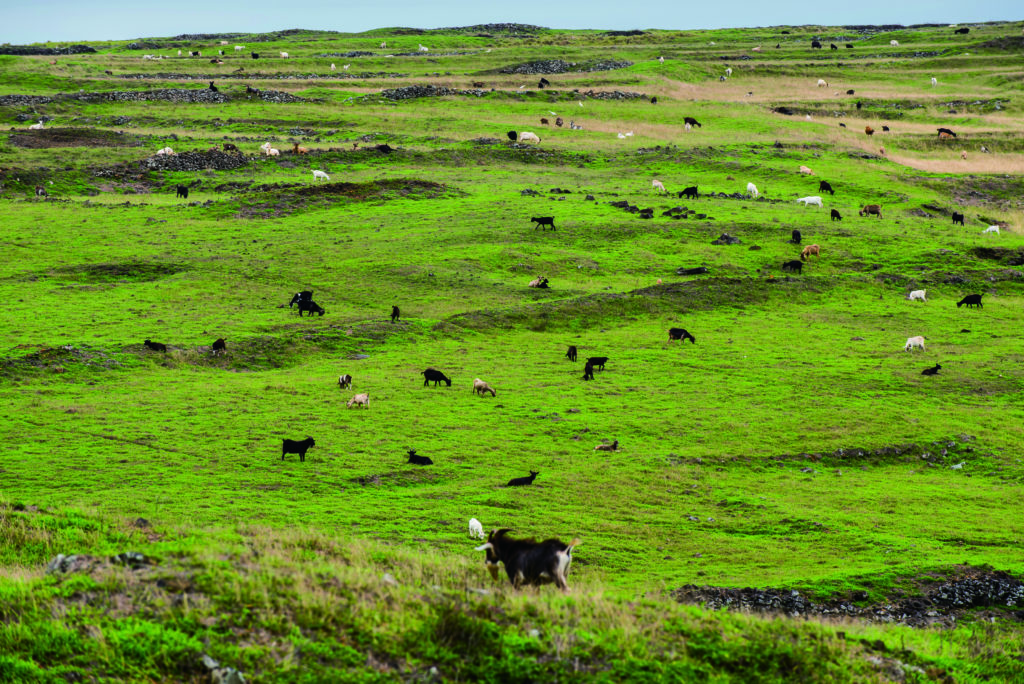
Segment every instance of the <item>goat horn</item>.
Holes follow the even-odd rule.
[[[493,549],[493,545],[489,542],[482,545],[480,546],[475,548],[474,550],[479,551],[485,551],[491,549]]]

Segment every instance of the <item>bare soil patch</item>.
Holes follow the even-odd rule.
[[[9,139],[11,144],[17,147],[36,149],[70,147],[135,147],[144,144],[138,138],[121,133],[87,128],[49,128],[40,130],[28,130],[11,134]]]

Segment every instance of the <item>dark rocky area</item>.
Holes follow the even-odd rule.
[[[232,170],[246,165],[250,162],[246,157],[236,154],[231,154],[216,150],[190,151],[172,155],[162,155],[149,157],[138,162],[142,169],[156,171],[199,171],[207,169],[222,170]]]
[[[498,70],[499,73],[529,74],[556,74],[572,72],[615,70],[631,66],[633,62],[626,60],[601,60],[586,62],[569,62],[559,59],[551,60],[537,60],[505,67]]]
[[[490,93],[492,91],[480,89],[461,90],[431,85],[412,85],[399,88],[382,90],[380,96],[390,100],[403,100],[427,97],[436,97],[454,95],[481,97]]]
[[[57,55],[65,55],[91,53],[96,53],[95,48],[86,45],[78,44],[64,47],[24,46],[6,45],[0,46],[0,55],[44,55],[48,56]]]

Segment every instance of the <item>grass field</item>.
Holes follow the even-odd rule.
[[[203,653],[257,681],[1024,681],[1024,612],[1016,599],[945,606],[928,592],[945,581],[999,577],[1017,587],[1024,572],[1022,496],[1024,426],[1024,135],[1021,22],[972,25],[966,37],[943,25],[899,29],[796,27],[612,34],[509,26],[354,34],[308,31],[191,40],[181,37],[90,43],[96,53],[0,57],[0,241],[4,344],[0,364],[4,451],[0,459],[0,681],[211,681]],[[492,583],[465,525],[470,517],[521,536],[579,538],[566,593]],[[864,609],[919,599],[921,620],[710,610],[676,600],[682,586],[795,590],[817,602],[844,601]],[[165,145],[214,165],[222,143],[237,144],[245,159],[233,169],[166,170],[150,158]],[[793,275],[780,269],[803,248],[789,242],[793,229],[822,250]],[[164,100],[155,91],[203,90],[213,78],[223,102]],[[286,304],[296,291],[310,289],[327,314],[301,318]],[[563,60],[571,71],[539,75],[501,71],[538,60]],[[416,85],[465,93],[391,100],[382,91]],[[281,439],[316,438],[305,460],[279,458]],[[836,189],[820,209],[796,204],[824,179]],[[591,383],[582,381],[584,358],[610,357]],[[453,386],[423,387],[426,367],[444,370]],[[511,144],[506,131],[534,131],[541,144]],[[669,327],[686,327],[697,343],[667,342]],[[655,211],[649,220],[610,204],[623,201]],[[434,459],[431,468],[405,464],[407,449]],[[507,488],[505,482],[539,470],[533,487]],[[46,570],[57,554],[77,555],[64,572]],[[498,396],[474,396],[473,378],[488,380]],[[354,392],[369,392],[370,408],[345,407]],[[534,229],[532,216],[554,216],[556,231]],[[924,335],[927,350],[903,351],[908,336]],[[983,294],[983,309],[956,306],[970,293]],[[881,204],[883,218],[857,214],[864,204]],[[526,287],[536,275],[551,279],[548,291]],[[339,391],[339,374],[354,375],[352,391]],[[226,338],[227,354],[210,354],[215,339]],[[726,231],[740,244],[711,244]],[[696,184],[699,199],[675,197]],[[258,155],[268,141],[282,156]]]

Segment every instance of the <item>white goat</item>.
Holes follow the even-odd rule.
[[[812,170],[808,167],[803,165],[801,165],[799,169],[799,172],[806,175],[814,175]]]
[[[747,188],[747,192],[755,199],[759,196],[759,192],[756,186],[752,182],[748,182]]]
[[[934,77],[932,77],[931,80],[931,84],[933,87],[937,86],[937,79]]]
[[[471,538],[482,539],[486,538],[481,522],[475,518],[471,518],[469,521],[469,535]]]
[[[245,46],[236,45],[234,48],[235,51],[241,51],[245,49]]]
[[[429,48],[420,44],[418,47],[418,51],[421,52],[429,52]]]
[[[925,338],[922,336],[909,337],[906,343],[904,349],[906,351],[912,351],[915,347],[919,347],[923,352],[925,349]]]
[[[369,393],[361,393],[353,396],[347,403],[347,407],[350,408],[354,405],[359,405],[369,407]]]
[[[684,127],[685,131],[689,132],[692,128],[691,124],[689,123],[685,123]]]
[[[663,65],[664,61],[665,61],[663,56],[660,56],[658,59],[659,63],[662,63]]]
[[[667,191],[663,183],[657,179],[653,179],[652,182],[652,188],[663,193],[667,192]]]
[[[729,68],[726,68],[725,72],[727,76],[731,76],[733,71],[731,67],[727,67]]]
[[[289,53],[287,52],[282,51],[281,53],[280,51],[280,57],[283,58],[289,58]]]
[[[983,234],[993,233],[999,235],[1000,233],[1000,227],[997,225],[991,225],[982,231]]]
[[[336,66],[333,62],[330,66],[330,68],[332,71],[336,70]]]
[[[917,300],[920,301],[926,301],[926,290],[916,290],[910,292],[908,298],[911,301]]]
[[[820,208],[823,208],[822,199],[820,196],[809,196],[807,197],[800,198],[796,201],[799,203],[804,203],[806,206],[815,205]]]
[[[520,142],[530,141],[540,143],[540,138],[535,134],[531,132],[521,132],[519,138]]]
[[[41,119],[38,123],[28,126],[29,130],[41,130],[45,128],[44,123]]]
[[[817,82],[817,87],[828,87],[828,82],[823,79],[819,78]]]
[[[381,50],[382,49],[386,49],[386,42],[381,42],[379,46]]]
[[[900,45],[899,44],[898,40],[892,39],[894,40],[890,40],[890,46],[894,47],[898,47]]]
[[[162,148],[156,152],[156,155],[161,156],[172,156],[176,154],[173,149],[169,147]]]
[[[476,377],[473,384],[473,392],[481,396],[488,392],[490,392],[492,396],[496,396],[496,391],[486,382]]]
[[[314,181],[322,179],[327,181],[331,181],[329,175],[322,171],[318,170],[313,170],[312,172],[314,177]]]
[[[269,157],[275,157],[280,156],[280,151],[274,148],[268,148],[266,151],[266,155]]]

